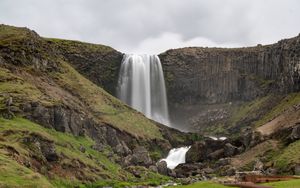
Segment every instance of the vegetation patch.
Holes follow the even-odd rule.
[[[58,132],[54,130],[45,128],[28,120],[19,117],[11,120],[0,118],[0,132],[1,136],[0,145],[0,185],[7,186],[16,186],[25,185],[29,187],[70,187],[74,186],[85,187],[98,187],[101,185],[113,185],[113,187],[123,187],[126,185],[158,185],[170,179],[169,178],[150,171],[143,167],[134,167],[141,172],[141,176],[137,178],[114,162],[114,157],[108,156],[111,151],[109,147],[105,148],[103,152],[99,152],[93,149],[94,141],[87,137],[74,136],[69,134]],[[60,172],[60,168],[53,168],[54,163],[48,164],[45,162],[41,169],[33,165],[28,168],[23,165],[24,161],[32,161],[35,155],[34,160],[43,161],[40,155],[35,143],[24,143],[24,139],[32,136],[40,138],[54,143],[56,152],[60,157],[58,166],[66,168],[71,167],[71,172],[64,170]],[[74,174],[80,170],[82,180],[78,179]],[[93,179],[95,183],[87,183],[83,178]],[[85,148],[84,152],[79,148]],[[78,169],[75,168],[78,163]],[[125,181],[130,183],[124,183]]]
[[[0,187],[9,187],[40,188],[49,188],[53,187],[51,183],[45,177],[38,173],[33,171],[32,170],[21,165],[14,160],[5,155],[5,151],[2,150],[4,149],[0,149]]]
[[[285,97],[273,108],[265,115],[259,120],[256,123],[255,121],[255,126],[257,127],[262,125],[270,121],[285,111],[289,108],[294,105],[300,104],[300,93],[292,93],[290,94],[289,94]]]
[[[265,183],[262,185],[272,186],[274,188],[296,188],[300,187],[300,179],[293,179],[295,180],[283,181],[277,182]]]
[[[282,150],[278,155],[274,156],[274,166],[284,172],[286,172],[290,170],[290,168],[289,170],[291,164],[299,164],[300,162],[300,140],[297,141],[292,143],[286,147],[282,149]]]

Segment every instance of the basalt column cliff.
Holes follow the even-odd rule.
[[[256,47],[225,49],[223,48],[186,48],[170,50],[159,55],[165,72],[171,118],[176,125],[180,128],[192,131],[213,129],[218,128],[222,133],[223,129],[222,126],[226,125],[232,127],[230,131],[239,130],[241,126],[245,126],[258,119],[272,109],[274,105],[289,93],[300,91],[300,36],[290,39],[282,40],[275,44],[266,46],[258,45]],[[248,113],[248,117],[239,123],[240,117],[234,117],[239,112],[250,105],[251,100],[257,108],[257,113],[250,117],[252,113]],[[183,117],[177,114],[185,115]]]
[[[287,100],[293,101],[298,95],[292,95],[300,90],[300,35],[294,38],[282,40],[277,43],[270,45],[258,45],[254,47],[238,48],[204,48],[198,47],[175,49],[169,50],[159,55],[164,70],[171,123],[173,127],[194,132],[201,132],[205,134],[220,135],[236,133],[245,128],[259,126],[271,120],[287,108],[276,109],[277,106]],[[117,80],[122,60],[122,53],[116,51],[112,49],[104,53],[79,51],[74,53],[66,43],[62,50],[66,52],[65,56],[74,66],[77,70],[98,85],[106,89],[107,91],[116,96]]]

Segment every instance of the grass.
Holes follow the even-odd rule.
[[[10,95],[13,99],[13,105],[18,107],[23,103],[25,102],[38,101],[42,104],[46,105],[47,106],[53,103],[57,100],[55,99],[51,100],[48,98],[46,98],[44,94],[33,84],[27,81],[21,77],[13,73],[9,70],[5,68],[0,68],[0,109],[6,109],[5,104],[8,97]]]
[[[226,186],[216,183],[208,181],[202,181],[204,182],[199,182],[192,184],[188,185],[176,186],[169,186],[172,188],[226,188],[229,186]]]
[[[12,43],[10,42],[13,41],[18,41],[24,39],[27,35],[29,33],[25,31],[27,30],[22,30],[19,28],[11,26],[1,26],[0,24],[0,45],[4,45]]]
[[[290,164],[295,164],[300,163],[300,140],[297,141],[292,143],[283,149],[281,153],[276,156],[275,155],[273,161],[274,159],[275,166],[283,171],[288,170]]]
[[[101,185],[117,187],[123,187],[127,185],[158,185],[170,179],[169,178],[156,173],[154,173],[143,167],[135,167],[141,171],[141,178],[136,178],[116,163],[111,160],[106,156],[111,152],[110,148],[106,148],[103,152],[99,152],[92,149],[94,141],[87,137],[79,137],[45,128],[28,120],[18,117],[11,120],[0,118],[0,132],[1,136],[0,145],[0,185],[4,187],[17,187],[22,185],[30,187],[74,187],[75,185],[79,187],[99,187]],[[17,151],[22,158],[29,160],[32,155],[38,156],[38,151],[31,145],[27,145],[22,142],[23,138],[33,134],[38,135],[44,139],[49,140],[54,142],[57,154],[58,153],[64,157],[58,162],[60,166],[73,164],[75,159],[86,166],[82,169],[76,169],[82,171],[84,177],[99,179],[93,183],[82,183],[73,176],[61,176],[57,174],[50,180],[43,175],[23,166],[10,157],[12,156],[7,152],[6,148],[13,148],[13,150]],[[86,150],[84,153],[80,151],[80,146],[84,146]],[[97,169],[97,173],[89,169]],[[12,134],[5,134],[9,132]]]
[[[94,44],[78,41],[62,39],[52,38],[44,38],[44,39],[53,43],[57,46],[67,50],[68,52],[74,54],[83,53],[87,52],[88,53],[107,53],[113,51],[114,49],[108,46],[98,44]]]
[[[292,106],[300,103],[300,93],[292,93],[290,94],[289,94],[285,97],[268,113],[259,120],[260,121],[255,122],[255,126],[258,127],[270,121]]]
[[[238,122],[242,120],[242,119],[246,117],[250,114],[252,113],[256,113],[256,111],[262,107],[268,100],[270,96],[266,96],[264,97],[258,98],[253,101],[247,103],[238,108],[235,109],[232,114],[234,114],[233,115],[230,120],[229,119],[230,124],[234,125]]]
[[[299,188],[300,186],[300,179],[293,179],[295,180],[283,181],[277,182],[265,183],[262,185],[272,186],[274,188]]]
[[[155,138],[162,138],[161,134],[158,127],[150,120],[140,113],[131,109],[117,99],[113,97],[101,88],[97,86],[87,79],[82,76],[74,69],[71,66],[64,62],[62,62],[62,66],[64,71],[61,73],[55,73],[55,77],[59,80],[59,84],[71,92],[87,105],[94,114],[103,121],[118,128],[118,129],[126,131],[134,136],[152,139]]]
[[[126,175],[125,171],[122,170],[120,166],[115,163],[111,162],[104,154],[90,148],[95,144],[94,141],[87,137],[76,137],[72,135],[45,128],[28,120],[21,118],[15,118],[12,120],[8,120],[1,118],[0,121],[1,126],[0,131],[2,132],[10,130],[16,132],[14,135],[10,136],[6,142],[0,142],[2,146],[8,145],[12,146],[20,153],[27,155],[30,151],[24,151],[24,145],[20,142],[23,137],[31,133],[37,134],[48,140],[54,141],[58,153],[62,153],[66,156],[71,159],[76,159],[82,162],[87,165],[94,166],[99,166],[98,162],[99,160],[106,170],[100,169],[108,174],[113,178],[117,178],[123,173]],[[79,147],[83,145],[86,149],[85,153],[80,152]],[[93,156],[94,160],[89,158],[89,155]],[[26,135],[21,134],[25,131]]]
[[[0,150],[0,187],[9,187],[40,188],[38,187],[45,188],[49,188],[53,187],[51,183],[43,176],[21,165],[15,161],[3,154],[3,150]]]

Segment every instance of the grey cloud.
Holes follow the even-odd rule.
[[[210,45],[214,44],[222,46],[242,45],[253,45],[259,43],[271,43],[283,38],[290,37],[298,34],[300,30],[299,17],[300,1],[296,0],[179,0],[42,0],[24,0],[20,1],[14,0],[0,0],[0,22],[2,23],[20,26],[26,26],[35,30],[43,36],[52,37],[73,39],[109,45],[119,50],[126,52],[132,51],[158,53],[158,49],[163,50],[169,46],[163,43],[178,45],[171,48],[175,48],[184,45]]]

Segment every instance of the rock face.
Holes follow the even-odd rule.
[[[203,162],[219,160],[221,161],[217,162],[221,165],[227,162],[227,158],[225,161],[224,157],[231,157],[241,152],[238,147],[243,147],[240,145],[236,146],[231,143],[227,140],[216,140],[208,138],[206,140],[194,142],[190,149],[189,150],[186,154],[186,160],[188,163]]]
[[[110,47],[102,45],[91,44],[74,41],[69,42],[67,41],[57,41],[49,39],[49,43],[56,45],[67,61],[71,63],[76,70],[83,75],[96,84],[103,88],[111,94],[115,94],[115,87],[117,84],[118,77],[120,65],[122,61],[123,54],[117,51]]]
[[[281,93],[296,92],[300,90],[300,36],[282,41],[272,45],[243,48],[226,49],[218,48],[184,48],[167,51],[159,55],[162,63],[166,79],[167,91],[170,109],[171,118],[175,123],[177,122],[193,129],[197,127],[205,126],[211,122],[215,125],[226,122],[231,113],[223,104],[234,104],[239,101],[250,101],[260,97],[268,95],[270,93]],[[196,122],[190,121],[196,118]],[[190,126],[194,123],[194,127]]]
[[[226,134],[238,133],[242,129],[248,126],[253,122],[259,119],[271,109],[276,103],[276,99],[272,98],[262,104],[261,108],[256,109],[256,113],[248,114],[245,118],[234,123],[230,119],[236,112],[236,110],[247,102],[262,98],[271,94],[283,94],[300,91],[300,36],[297,37],[280,41],[276,44],[264,46],[260,45],[254,47],[229,49],[223,48],[204,48],[198,47],[169,50],[159,55],[163,66],[165,79],[167,88],[170,115],[173,127],[194,132],[208,133],[213,131],[222,134]],[[109,47],[100,45],[95,45],[73,41],[58,41],[47,39],[48,43],[55,45],[67,61],[71,63],[76,70],[110,93],[114,95],[117,84],[119,70],[123,54]],[[226,127],[226,131],[222,130]]]

